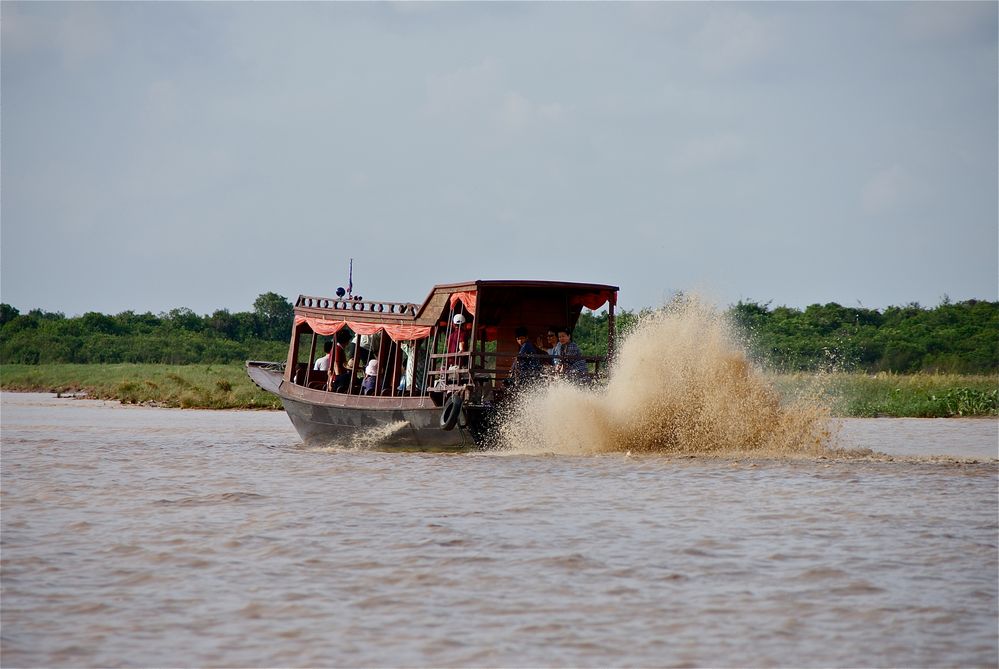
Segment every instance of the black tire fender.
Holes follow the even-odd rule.
[[[457,423],[462,410],[462,397],[460,393],[454,393],[443,406],[440,418],[440,427],[442,430],[449,431],[453,429]]]

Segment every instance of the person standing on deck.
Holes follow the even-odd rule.
[[[448,365],[457,364],[460,368],[466,360],[463,357],[456,354],[465,353],[467,349],[467,334],[464,329],[465,317],[463,314],[459,313],[454,315],[452,320],[453,326],[448,336],[447,346],[448,360]]]

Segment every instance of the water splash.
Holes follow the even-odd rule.
[[[312,452],[326,452],[359,451],[376,449],[384,444],[395,433],[410,426],[408,421],[394,421],[394,422],[358,431],[342,441],[332,441],[321,444],[314,444],[306,446],[305,450]]]
[[[785,404],[761,372],[752,366],[726,318],[714,308],[695,298],[685,298],[644,317],[622,343],[606,387],[580,388],[556,381],[519,396],[505,415],[496,435],[499,447],[520,453],[590,454],[620,451],[653,452],[677,455],[710,455],[815,456],[823,453],[832,436],[828,410],[817,403],[804,401]]]

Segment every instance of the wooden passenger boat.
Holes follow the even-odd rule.
[[[296,301],[289,351],[285,363],[247,361],[247,374],[261,389],[277,394],[305,444],[419,450],[459,450],[488,447],[498,413],[513,393],[508,381],[519,350],[514,334],[517,327],[526,327],[532,343],[554,326],[574,328],[584,307],[595,310],[608,305],[608,355],[614,348],[614,312],[618,288],[607,285],[541,281],[478,281],[435,286],[422,304],[301,296]],[[331,388],[331,377],[326,371],[314,371],[314,361],[323,356],[323,338],[340,336],[354,365],[344,388]],[[606,357],[585,357],[590,376],[598,377],[606,370]],[[377,360],[377,374],[364,385],[361,371]]]

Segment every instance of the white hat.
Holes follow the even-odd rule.
[[[463,314],[459,313],[453,317],[453,323],[456,325],[463,325],[465,322],[465,318]]]
[[[378,372],[378,359],[371,359],[367,364],[365,371],[365,375],[370,376],[376,376]]]

